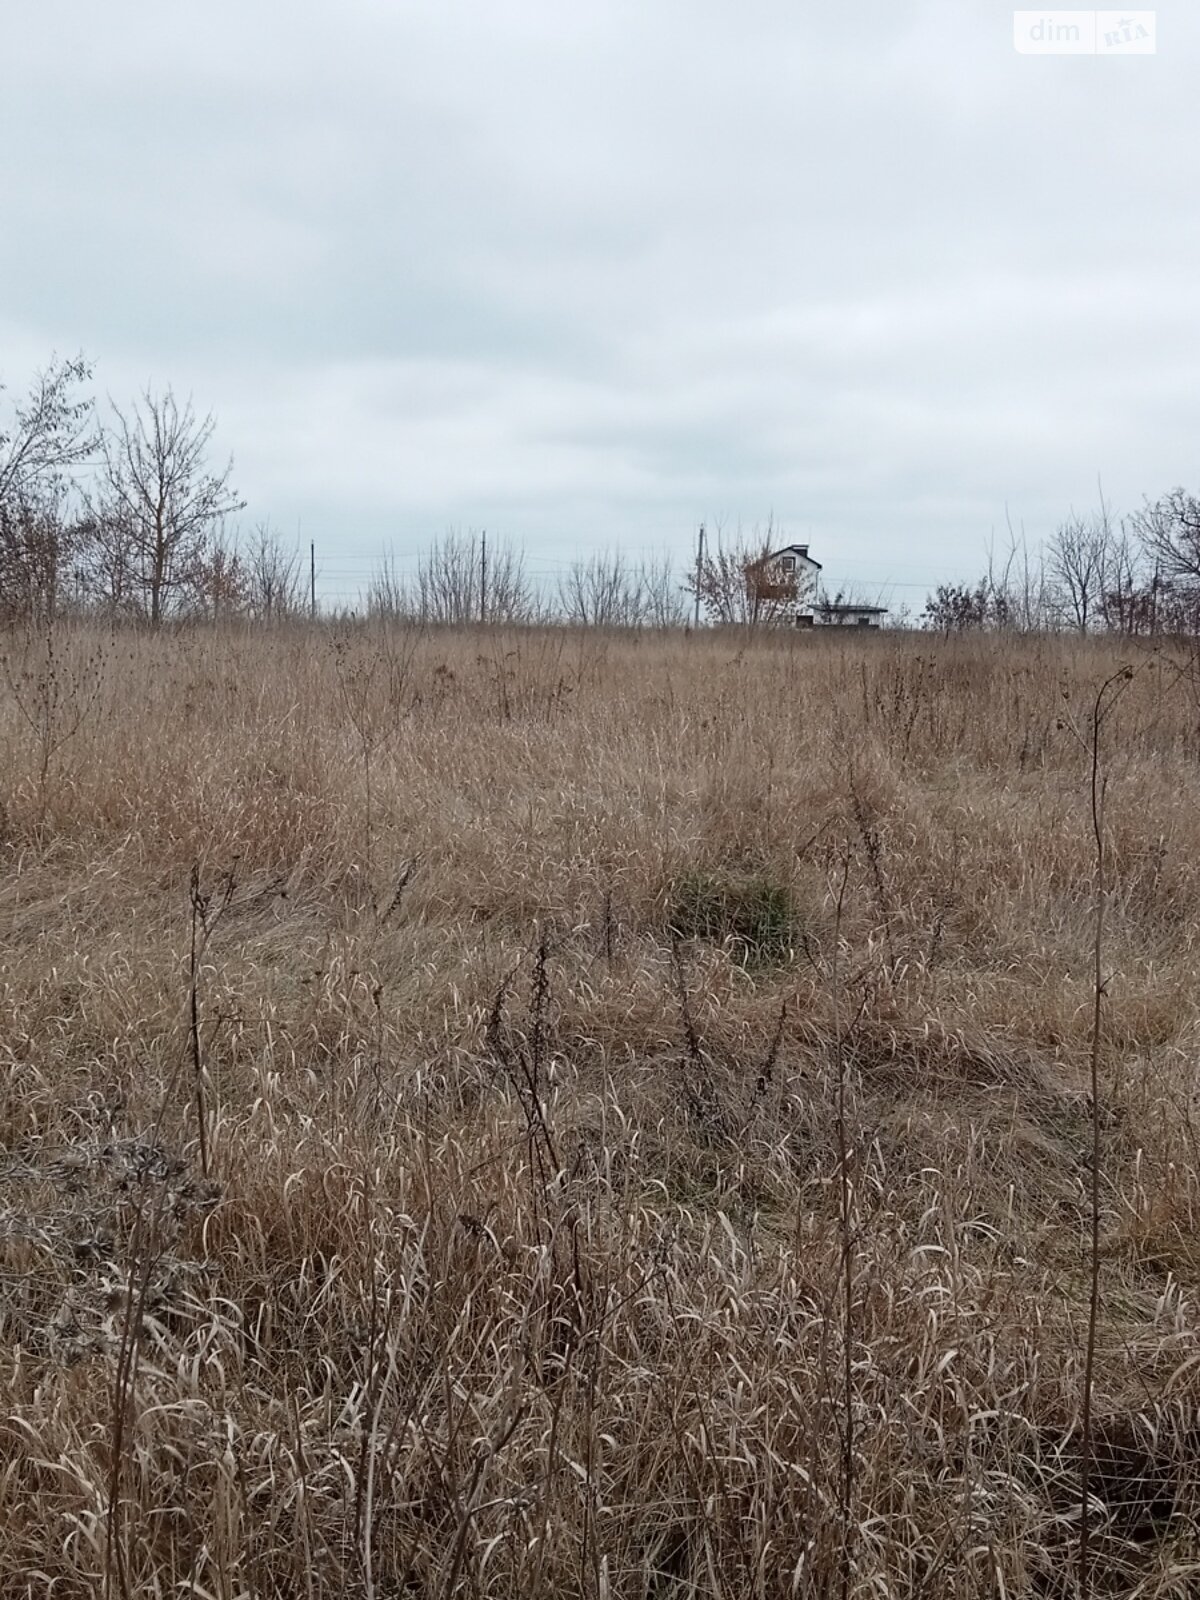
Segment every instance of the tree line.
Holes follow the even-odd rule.
[[[303,557],[264,522],[246,536],[234,522],[246,505],[232,484],[232,461],[213,461],[214,419],[177,400],[171,389],[147,390],[128,408],[110,402],[102,415],[87,396],[93,369],[83,357],[53,361],[0,416],[0,618],[50,619],[67,612],[91,612],[158,625],[170,619],[242,616],[270,621],[299,616],[310,607]],[[571,561],[552,587],[531,580],[522,550],[481,533],[451,531],[434,540],[409,575],[387,556],[377,566],[355,610],[373,618],[448,624],[557,622],[583,626],[677,628],[700,616],[713,623],[755,624],[772,620],[800,594],[795,580],[767,582],[764,575],[775,535],[770,523],[764,533],[716,538],[690,572],[680,574],[666,554],[636,563],[614,548]]]
[[[1012,539],[1003,557],[991,556],[985,573],[972,584],[941,584],[928,598],[922,618],[926,626],[948,633],[979,630],[1107,632],[1129,637],[1165,634],[1200,635],[1200,499],[1178,487],[1118,521],[1104,503],[1091,515],[1070,514],[1041,548],[1031,549],[1025,539]]]
[[[246,505],[232,485],[232,461],[213,461],[214,418],[177,399],[171,389],[148,389],[126,408],[110,402],[102,415],[86,393],[93,369],[83,357],[53,360],[0,415],[0,616],[51,620],[63,612],[97,611],[157,624],[176,617],[216,617],[234,611],[265,618],[298,611],[303,595],[301,561],[265,524],[244,537],[231,524]]]
[[[171,389],[147,389],[127,408],[110,401],[102,414],[87,395],[93,369],[82,356],[52,361],[20,396],[0,408],[0,618],[51,619],[65,612],[91,612],[158,625],[170,619],[233,617],[272,621],[304,615],[311,601],[303,556],[264,521],[245,532],[236,521],[246,506],[232,483],[233,461],[213,459],[214,418],[177,399]],[[771,558],[783,537],[769,520],[764,530],[717,529],[682,572],[665,555],[634,563],[618,549],[593,553],[569,563],[552,587],[531,579],[521,549],[477,532],[449,532],[434,541],[407,574],[388,556],[378,564],[354,610],[374,618],[448,624],[562,622],[581,626],[679,628],[695,620],[745,627],[775,624],[810,609],[834,621],[840,594],[831,601]],[[1118,522],[1107,509],[1065,519],[1040,549],[1017,540],[974,584],[941,584],[928,598],[920,624],[947,633],[976,629],[1109,631],[1121,634],[1200,633],[1200,500],[1177,488]]]
[[[807,585],[797,574],[785,574],[770,560],[777,541],[770,523],[766,531],[738,532],[714,539],[686,572],[680,572],[666,552],[635,563],[617,548],[596,552],[570,562],[550,588],[536,583],[527,572],[523,552],[508,542],[489,542],[481,532],[450,532],[436,539],[418,559],[413,574],[401,574],[393,558],[385,558],[366,589],[365,609],[373,617],[441,623],[489,621],[623,628],[680,628],[701,617],[710,624],[753,626],[779,620],[806,599]]]

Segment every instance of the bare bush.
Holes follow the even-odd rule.
[[[989,620],[989,592],[986,583],[980,582],[973,587],[960,584],[941,584],[927,599],[922,617],[926,627],[948,635],[984,629]]]
[[[388,551],[372,571],[364,599],[364,608],[368,617],[382,621],[393,621],[409,618],[419,613],[420,606],[396,561],[394,552]]]
[[[271,523],[263,521],[255,527],[242,553],[246,610],[253,618],[268,623],[288,621],[303,615],[307,609],[302,558],[298,548],[288,545]]]
[[[643,574],[628,563],[619,551],[606,552],[573,562],[567,574],[560,578],[558,587],[559,609],[564,620],[571,624],[599,627],[639,627],[646,616],[647,599]]]
[[[486,535],[452,530],[436,540],[430,549],[419,558],[412,592],[413,608],[421,621],[445,624],[460,624],[474,621],[513,622],[526,620],[534,609],[522,553],[506,542],[487,539]]]
[[[214,622],[248,615],[250,589],[248,568],[235,539],[222,527],[217,527],[195,559],[188,582],[181,590],[179,600],[181,613],[191,617]]]
[[[1153,611],[1151,603],[1150,582],[1146,575],[1143,548],[1125,523],[1111,530],[1106,559],[1101,607],[1104,624],[1109,631],[1128,637],[1153,632]]]
[[[88,591],[91,544],[89,525],[70,513],[63,501],[48,491],[35,500],[23,495],[0,502],[0,617],[53,620],[66,605],[80,606]]]

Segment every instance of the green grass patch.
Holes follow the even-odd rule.
[[[677,879],[672,887],[669,929],[674,937],[699,940],[732,947],[739,960],[750,966],[779,965],[789,959],[799,936],[799,924],[791,887],[763,875],[743,875],[714,871],[689,873]]]

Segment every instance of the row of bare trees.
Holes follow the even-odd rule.
[[[571,562],[551,588],[540,586],[527,572],[524,554],[509,543],[494,541],[489,545],[480,533],[449,531],[419,557],[413,574],[402,574],[393,556],[386,556],[373,575],[364,598],[369,616],[448,624],[484,621],[512,623],[555,622],[594,627],[679,627],[687,621],[688,598],[667,555],[633,564],[619,551],[602,552]]]
[[[384,620],[414,620],[442,624],[477,622],[520,622],[536,620],[539,611],[526,573],[523,553],[507,543],[493,540],[489,550],[486,533],[450,531],[437,539],[419,559],[413,575],[402,574],[393,554],[387,555],[373,573],[364,598],[367,614]]]
[[[698,614],[708,623],[751,627],[791,618],[810,596],[804,575],[784,571],[774,556],[774,538],[757,535],[715,539],[692,567],[681,573],[666,553],[635,563],[619,550],[605,550],[571,561],[550,588],[538,585],[527,573],[523,553],[506,543],[485,544],[482,534],[451,532],[434,542],[409,575],[402,572],[391,555],[385,558],[372,577],[365,598],[368,615],[448,624],[477,621],[550,622],[597,628],[680,628]]]
[[[87,396],[93,369],[80,357],[55,361],[33,381],[27,396],[0,407],[0,617],[52,618],[64,609],[101,611],[158,625],[169,618],[243,615],[268,620],[288,618],[308,609],[309,597],[300,554],[263,523],[246,538],[232,524],[245,505],[232,484],[232,462],[213,461],[214,420],[167,390],[148,390],[126,409],[111,402],[102,417]],[[484,534],[450,532],[434,542],[411,575],[402,575],[392,557],[381,562],[363,599],[368,614],[434,622],[563,620],[597,626],[677,626],[687,620],[687,598],[666,557],[635,565],[617,551],[573,562],[552,595],[529,579],[523,554],[509,544],[494,542],[489,551]]]
[[[302,613],[308,602],[301,557],[264,522],[245,537],[232,524],[245,505],[232,484],[232,461],[213,460],[214,420],[166,390],[147,389],[132,406],[98,412],[87,394],[93,372],[83,357],[53,361],[20,398],[0,407],[0,615],[51,618],[65,608],[97,610],[158,625],[169,618],[241,616],[275,621]],[[529,578],[522,551],[479,533],[450,532],[434,542],[408,575],[389,557],[376,571],[362,600],[367,614],[435,623],[555,621],[594,627],[678,627],[701,615],[707,623],[752,627],[791,620],[821,604],[803,573],[776,556],[784,536],[769,522],[764,531],[716,533],[687,572],[677,573],[666,555],[636,564],[614,549],[571,561],[551,590]],[[942,585],[929,598],[922,620],[945,633],[977,628],[1107,630],[1129,635],[1165,632],[1200,634],[1200,500],[1180,487],[1118,523],[1102,500],[1098,513],[1066,518],[1042,549],[1016,539],[974,585]]]
[[[923,615],[927,625],[947,633],[986,628],[1023,631],[1069,630],[1084,634],[1101,630],[1134,637],[1162,633],[1200,634],[1200,500],[1179,487],[1118,522],[1104,502],[1094,514],[1068,516],[1041,549],[1031,549],[1025,538],[1012,538],[1004,557],[990,556],[987,570],[974,584],[941,584],[929,598]]]

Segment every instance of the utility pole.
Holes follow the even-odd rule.
[[[694,627],[698,628],[700,619],[701,587],[705,546],[705,525],[701,522],[698,533],[694,595]]]
[[[315,578],[315,541],[310,541],[310,611],[311,619],[315,622],[317,614],[317,608]]]
[[[487,575],[487,553],[486,530],[481,535],[480,576],[480,624],[486,623]]]

